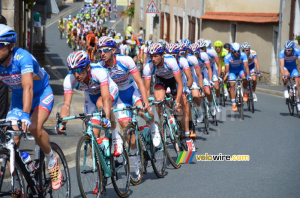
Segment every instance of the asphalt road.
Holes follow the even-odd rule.
[[[195,155],[202,155],[206,153],[213,155],[249,155],[251,160],[242,162],[236,161],[197,161],[195,156],[191,164],[183,164],[181,168],[176,170],[169,165],[164,178],[158,180],[150,167],[148,174],[144,176],[142,183],[138,186],[130,186],[130,197],[197,197],[267,197],[300,197],[300,143],[299,117],[289,115],[287,107],[283,98],[265,94],[258,94],[258,101],[255,105],[255,114],[245,111],[245,121],[239,121],[237,113],[233,113],[229,102],[219,117],[219,127],[210,124],[211,132],[208,136],[202,133],[203,124],[199,126],[195,143],[197,150]],[[66,75],[66,57],[71,51],[67,46],[64,39],[60,41],[56,24],[47,27],[47,52],[54,66],[53,70],[47,70],[51,76],[53,89],[56,95],[55,102],[61,104],[63,98],[62,83],[58,76]],[[53,124],[45,128],[50,132],[51,140],[57,142],[68,154],[72,183],[72,197],[81,197],[78,188],[74,163],[75,156],[74,149],[81,135],[80,124],[76,123],[68,123],[68,136],[59,136],[53,135]],[[81,112],[82,95],[78,94],[75,98],[76,106],[73,113]],[[107,197],[117,197],[110,184]],[[30,142],[24,142],[23,147],[29,148]]]

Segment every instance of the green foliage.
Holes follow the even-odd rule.
[[[133,0],[130,5],[128,5],[126,9],[120,12],[119,16],[123,19],[127,17],[131,19],[134,17],[135,9],[135,4]]]
[[[35,3],[35,0],[23,0],[27,6],[26,12],[30,11]]]

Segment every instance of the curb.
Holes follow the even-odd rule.
[[[257,86],[256,91],[259,93],[267,94],[271,95],[276,96],[283,98],[283,92],[275,90],[262,88],[258,87]]]

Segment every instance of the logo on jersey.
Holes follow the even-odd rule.
[[[49,95],[45,97],[42,101],[43,104],[48,105],[52,102],[53,102],[53,94],[49,94]]]

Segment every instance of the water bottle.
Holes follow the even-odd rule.
[[[147,125],[139,127],[139,130],[142,135],[145,139],[145,140],[147,143],[150,142],[150,129],[149,125]]]
[[[171,124],[171,125],[173,128],[174,130],[176,127],[176,122],[174,116],[171,115],[169,118],[169,120]]]
[[[22,152],[21,154],[23,162],[25,165],[28,172],[31,173],[36,170],[36,166],[35,168],[33,161],[31,159],[30,155],[26,152]]]
[[[106,137],[102,138],[97,138],[97,142],[101,150],[102,150],[105,157],[110,157],[110,152],[109,143],[109,139]]]

